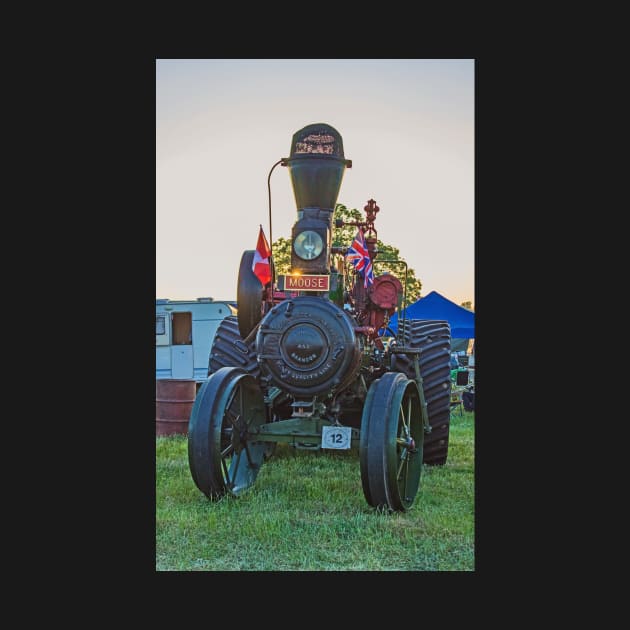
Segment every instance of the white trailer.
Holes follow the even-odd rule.
[[[226,317],[236,314],[235,304],[227,301],[215,301],[211,298],[200,297],[195,300],[180,300],[156,299],[156,379],[193,379],[199,383],[206,380],[207,376],[210,348],[220,322]]]

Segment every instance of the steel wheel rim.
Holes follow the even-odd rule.
[[[409,508],[413,502],[418,491],[422,467],[423,433],[419,395],[415,383],[408,383],[401,388],[400,396],[395,396],[391,409],[390,421],[392,425],[393,440],[392,446],[394,451],[393,458],[395,471],[392,479],[392,467],[388,467],[390,482],[397,487],[399,501],[405,509]]]
[[[253,441],[252,437],[258,427],[265,422],[266,416],[263,395],[255,378],[243,369],[235,367],[222,367],[210,376],[198,392],[191,414],[188,433],[188,451],[190,472],[196,486],[209,498],[213,500],[228,494],[238,495],[254,483],[263,460],[266,443]]]
[[[390,372],[373,382],[368,391],[362,417],[360,449],[361,477],[365,499],[373,507],[399,511],[404,511],[412,505],[420,484],[423,454],[423,431],[419,392],[416,382],[409,379],[403,374]]]
[[[259,398],[259,389],[256,383],[240,376],[227,386],[220,404],[216,411],[217,415],[216,429],[214,434],[215,448],[219,455],[219,473],[226,489],[231,494],[238,495],[253,484],[262,463],[266,447],[265,443],[252,441],[250,432],[264,422],[264,415],[257,413],[256,404]],[[222,416],[219,423],[219,415]]]

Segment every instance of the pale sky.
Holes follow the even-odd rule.
[[[210,296],[217,300],[235,300],[238,270],[242,252],[256,247],[260,223],[269,239],[267,176],[274,163],[289,155],[292,135],[307,124],[328,123],[342,135],[345,157],[353,162],[352,168],[346,169],[337,202],[361,211],[370,197],[381,207],[374,224],[382,241],[396,247],[422,283],[422,297],[435,290],[456,303],[474,300],[474,60],[373,59],[307,60],[222,59],[180,60],[160,59],[156,61],[156,298],[187,299]],[[278,165],[271,176],[272,238],[289,237],[297,215],[288,169]]]

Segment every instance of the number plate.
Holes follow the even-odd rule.
[[[335,449],[351,449],[351,427],[344,427],[326,426],[322,428],[322,448]]]

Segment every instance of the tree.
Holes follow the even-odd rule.
[[[291,240],[283,237],[281,237],[273,242],[272,248],[273,252],[273,258],[276,274],[287,274],[290,272],[291,260]]]
[[[356,209],[348,209],[345,205],[337,203],[336,205],[333,217],[333,225],[332,242],[333,246],[344,247],[348,247],[351,243],[357,231],[357,227],[353,226],[345,226],[338,228],[334,226],[335,219],[342,219],[348,221],[360,222],[365,220],[365,215]]]
[[[337,203],[335,209],[333,219],[332,245],[339,247],[349,247],[357,231],[357,226],[345,226],[338,228],[334,226],[335,219],[342,219],[346,221],[365,221],[365,215],[356,209],[348,209],[345,205]],[[385,271],[397,276],[404,285],[404,265],[388,265],[385,260],[405,260],[401,256],[398,248],[384,243],[379,239],[377,243],[378,254],[374,262],[374,269],[375,275],[380,275]],[[286,274],[290,272],[291,260],[291,240],[280,236],[273,244],[273,257],[276,270],[276,274]],[[415,275],[414,269],[410,267],[407,270],[407,281],[406,285],[407,303],[411,304],[420,298],[422,283]]]

